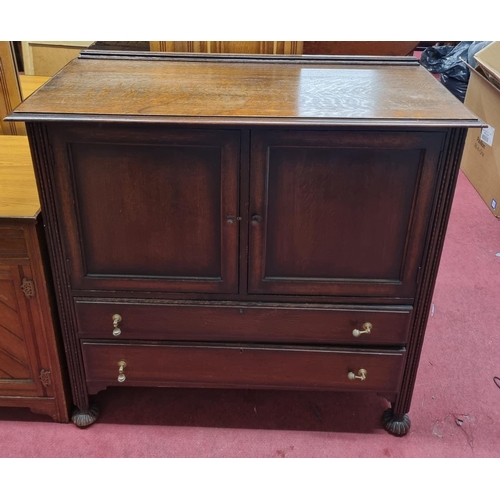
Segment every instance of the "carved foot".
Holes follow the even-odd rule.
[[[410,428],[411,424],[410,420],[407,414],[400,416],[395,415],[390,407],[389,409],[385,410],[383,414],[382,419],[385,429],[390,433],[397,436],[403,436],[407,434]]]
[[[77,408],[74,410],[71,419],[76,426],[80,428],[84,428],[89,426],[94,423],[97,419],[99,414],[98,408],[95,406],[91,406],[85,410],[81,410]]]

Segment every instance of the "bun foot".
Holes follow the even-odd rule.
[[[382,419],[385,429],[390,433],[397,436],[403,436],[407,434],[411,426],[411,422],[407,414],[400,416],[394,414],[392,409],[390,408],[385,410],[383,414]]]
[[[85,410],[81,410],[77,408],[73,411],[71,419],[76,426],[80,428],[85,428],[93,424],[97,420],[99,413],[97,406],[92,406]]]

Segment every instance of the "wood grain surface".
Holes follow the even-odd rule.
[[[23,75],[19,75],[20,82],[22,95],[23,99],[27,98],[50,79],[50,77],[45,76]]]
[[[78,59],[73,61],[43,87],[19,106],[12,116],[21,119],[33,119],[32,114],[137,116],[203,117],[236,117],[313,119],[324,118],[376,120],[476,120],[473,115],[423,68],[413,64],[376,64],[377,59],[315,64],[309,59],[308,64],[300,62],[300,57],[277,60],[247,57],[245,61],[209,58],[203,62],[179,59],[149,60],[145,58],[129,59],[117,56],[106,60],[105,64],[99,59]]]
[[[40,209],[40,205],[28,141],[27,136],[0,135],[0,217],[35,217],[38,213]]]

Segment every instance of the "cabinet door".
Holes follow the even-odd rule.
[[[0,264],[0,396],[44,396],[43,389],[38,378],[40,355],[37,351],[34,341],[34,334],[27,301],[30,300],[22,292],[22,277],[29,266]]]
[[[320,131],[310,132],[288,131],[258,131],[252,135],[249,270],[249,293],[394,297],[413,297],[426,236],[426,229],[433,199],[443,134],[430,132],[410,133],[396,132]]]
[[[236,293],[238,284],[238,202],[239,132],[178,129],[163,128],[158,126],[125,127],[96,125],[76,127],[63,133],[58,130],[52,137],[57,166],[57,180],[61,206],[62,229],[65,233],[72,285],[75,289],[162,291],[171,292]]]

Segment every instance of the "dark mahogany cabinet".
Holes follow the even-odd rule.
[[[84,428],[98,418],[89,396],[111,385],[312,389],[377,392],[392,404],[383,416],[386,429],[402,435],[409,430],[408,412],[466,130],[482,124],[412,58],[223,56],[85,51],[12,113],[10,120],[26,120],[42,201],[75,404],[74,423]]]

